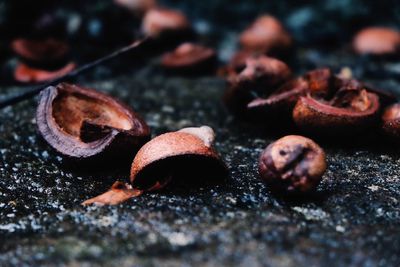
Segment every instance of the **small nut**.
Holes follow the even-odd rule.
[[[22,63],[19,63],[16,67],[14,71],[14,77],[16,81],[23,83],[41,83],[47,81],[49,81],[67,74],[72,71],[76,67],[75,63],[71,62],[59,69],[51,70],[40,69],[32,67]]]
[[[356,53],[361,54],[368,54],[380,56],[381,55],[391,55],[400,53],[400,32],[396,30],[388,28],[382,27],[369,27],[358,32],[355,36],[353,42],[353,48]]]
[[[83,88],[72,84],[61,83],[55,87],[51,86],[42,91],[36,115],[36,119],[39,131],[48,144],[58,152],[66,156],[77,159],[92,159],[101,156],[109,158],[119,158],[125,156],[132,156],[132,152],[137,150],[149,139],[150,135],[149,127],[142,119],[127,106],[107,95],[92,89]]]
[[[166,69],[172,71],[182,72],[189,73],[196,73],[209,71],[215,69],[216,61],[216,54],[214,50],[203,46],[190,43],[183,43],[177,47],[174,51],[164,54],[161,60],[161,65]]]
[[[269,145],[261,154],[259,162],[259,173],[261,178],[269,187],[271,191],[277,193],[302,194],[314,191],[319,183],[326,169],[326,163],[325,154],[321,147],[310,139],[301,136],[291,135],[282,138]]]
[[[267,15],[263,15],[257,19],[254,23],[241,34],[240,39],[240,43],[245,50],[257,51],[269,54],[286,50],[291,46],[292,40],[290,36],[283,26],[275,17]]]
[[[400,137],[400,103],[396,103],[386,108],[383,114],[382,119],[383,123],[382,128],[383,130],[387,135],[397,139]]]
[[[189,31],[191,27],[190,23],[186,16],[182,12],[175,10],[155,8],[148,11],[145,15],[143,19],[142,25],[142,29],[143,33],[147,35],[155,38],[159,38],[170,33],[176,33]]]

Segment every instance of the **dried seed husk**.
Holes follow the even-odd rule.
[[[149,128],[142,118],[128,107],[112,97],[100,92],[90,89],[71,84],[61,83],[55,87],[51,86],[42,91],[36,115],[36,120],[39,131],[48,144],[53,147],[56,151],[71,158],[80,159],[95,159],[99,157],[110,158],[133,157],[132,153],[140,148],[150,138],[150,132]]]
[[[52,66],[56,65],[60,63],[65,65],[65,59],[67,58],[70,49],[68,44],[64,41],[52,38],[40,39],[27,39],[21,38],[13,41],[11,45],[12,50],[24,61],[33,66],[38,67],[43,67]]]
[[[186,179],[187,184],[203,182],[201,181],[195,181],[195,178],[205,179],[204,173],[208,174],[209,178],[214,178],[216,179],[225,178],[227,169],[220,157],[212,146],[214,138],[214,131],[209,127],[204,126],[197,128],[186,128],[176,132],[171,132],[158,136],[147,143],[139,150],[132,164],[131,171],[131,183],[136,187],[142,189],[152,188],[155,184],[160,183],[168,179],[177,179],[181,178]]]
[[[301,97],[297,103],[293,111],[293,119],[297,126],[306,132],[322,133],[330,135],[341,134],[349,135],[358,133],[370,127],[374,126],[377,122],[377,117],[379,113],[380,107],[379,97],[375,93],[370,93],[365,90],[360,90],[356,91],[350,91],[351,97],[347,95],[343,97],[343,100],[329,103],[323,100],[314,98],[309,95],[305,97]]]
[[[183,43],[171,52],[165,53],[162,57],[161,62],[161,66],[167,70],[171,72],[184,73],[192,74],[207,73],[211,73],[215,71],[217,61],[216,54],[214,50],[210,48],[190,43]]]
[[[210,127],[206,126],[198,127],[185,128],[176,132],[172,132],[160,135],[148,142],[140,149],[132,163],[131,171],[130,184],[118,183],[105,193],[81,203],[84,205],[94,204],[107,205],[114,205],[125,201],[132,197],[138,196],[145,192],[155,191],[165,188],[172,180],[182,179],[186,185],[201,184],[206,180],[214,179],[214,182],[219,181],[228,175],[226,166],[212,146],[214,139],[214,132]]]
[[[51,70],[37,68],[21,63],[17,65],[14,71],[14,77],[16,81],[23,83],[40,83],[52,80],[65,75],[72,71],[76,67],[75,63],[71,62],[60,68]]]

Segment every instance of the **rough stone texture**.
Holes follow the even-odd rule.
[[[331,144],[327,141],[320,143],[327,151],[328,169],[318,189],[318,195],[308,201],[288,201],[272,196],[257,177],[257,159],[262,149],[280,134],[271,134],[273,126],[266,123],[264,129],[234,119],[223,109],[220,99],[225,83],[217,78],[207,77],[190,79],[166,76],[147,68],[136,74],[129,72],[110,79],[80,82],[116,96],[125,101],[143,115],[151,127],[154,135],[188,126],[207,124],[217,131],[217,147],[229,166],[232,178],[219,186],[187,189],[171,188],[163,192],[147,194],[115,207],[92,207],[84,208],[79,205],[82,201],[106,190],[116,179],[127,180],[129,174],[128,165],[108,170],[87,170],[83,167],[74,168],[67,164],[39,138],[36,132],[34,116],[36,101],[29,101],[0,111],[0,189],[0,235],[1,265],[19,265],[100,264],[126,266],[187,266],[214,266],[229,265],[252,266],[397,266],[400,262],[400,206],[399,155],[395,148],[379,143],[369,146],[367,142],[376,142],[368,139],[349,146]],[[10,94],[21,87],[0,88],[3,95]],[[384,84],[399,86],[395,80],[386,80]],[[329,57],[320,57],[329,65]]]
[[[113,76],[109,68],[102,67],[78,81],[82,85],[89,86],[114,95],[127,103],[144,116],[155,135],[188,126],[211,125],[217,132],[217,147],[230,168],[231,178],[218,186],[205,185],[199,188],[170,188],[161,192],[145,194],[124,204],[111,207],[81,207],[80,202],[107,190],[116,179],[128,181],[129,164],[96,171],[67,163],[37,135],[34,117],[36,101],[29,101],[0,111],[0,266],[79,266],[83,265],[128,266],[367,266],[400,266],[400,156],[397,146],[380,142],[375,135],[368,138],[354,137],[349,144],[342,144],[343,138],[335,142],[324,140],[318,143],[327,151],[328,168],[316,195],[306,201],[285,200],[270,194],[265,186],[257,177],[257,163],[259,154],[266,145],[283,135],[266,121],[256,124],[236,120],[225,111],[220,101],[224,86],[224,81],[214,77],[188,78],[167,76],[154,66],[134,71],[129,68]],[[337,70],[348,65],[357,77],[399,94],[400,90],[400,64],[395,62],[383,62],[353,56],[347,48],[324,50],[313,48],[298,48],[290,63],[298,74],[317,66],[330,66]],[[233,50],[236,33],[228,32],[216,44],[223,59]],[[0,99],[24,89],[16,86],[1,86]],[[305,16],[315,8],[311,8],[296,16]]]

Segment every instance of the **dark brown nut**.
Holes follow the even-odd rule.
[[[279,51],[287,50],[292,44],[292,40],[290,36],[283,26],[275,17],[267,15],[263,15],[256,20],[252,25],[241,34],[240,39],[240,44],[245,50],[258,51],[269,54]]]
[[[382,128],[384,132],[385,133],[389,136],[398,139],[400,136],[400,103],[396,103],[386,108],[383,114],[382,119],[383,125],[382,123]]]
[[[274,58],[263,56],[255,57],[247,59],[246,66],[239,74],[229,77],[228,83],[228,87],[224,95],[224,102],[231,111],[238,114],[246,111],[247,107],[247,104],[259,95],[268,95],[278,86],[290,78],[291,74],[290,68],[283,62]]]
[[[216,54],[214,50],[203,46],[190,43],[183,43],[177,47],[174,51],[164,54],[161,60],[161,65],[166,69],[171,71],[182,72],[202,72],[215,70],[216,62]]]
[[[51,38],[41,40],[27,39],[17,39],[12,42],[11,46],[13,51],[20,57],[24,60],[37,64],[41,64],[45,65],[53,63],[53,62],[63,60],[69,52],[69,46],[65,42]]]
[[[132,12],[132,13],[140,15],[157,6],[157,1],[155,0],[113,0],[116,4],[125,8]]]
[[[320,99],[316,99],[310,96],[301,97],[297,103],[293,111],[293,119],[297,126],[308,132],[322,133],[330,135],[341,134],[349,135],[357,133],[373,125],[376,121],[380,108],[379,98],[376,94],[367,92],[366,90],[349,90],[336,96],[329,102]]]
[[[203,126],[198,128],[185,128],[176,132],[172,132],[160,135],[148,142],[140,149],[132,163],[130,180],[130,184],[116,183],[108,192],[84,202],[83,205],[95,204],[106,205],[104,204],[113,205],[123,202],[132,197],[137,196],[145,192],[153,191],[162,189],[172,181],[179,179],[186,184],[191,184],[200,182],[194,180],[211,179],[219,179],[224,178],[227,174],[227,170],[226,166],[216,152],[212,147],[214,136],[213,130],[207,126]]]
[[[322,176],[326,170],[326,163],[325,154],[321,147],[310,139],[300,136],[290,135],[282,138],[269,145],[261,154],[259,162],[259,173],[261,178],[269,187],[272,192],[288,194],[302,194],[314,191],[321,180]]]
[[[181,11],[166,9],[156,8],[148,11],[145,15],[143,19],[142,25],[142,29],[143,33],[154,38],[160,38],[165,35],[171,33],[176,33],[189,31],[191,27],[190,23],[185,15]]]
[[[131,158],[133,151],[137,151],[150,137],[150,132],[149,128],[142,118],[125,105],[105,94],[91,89],[85,88],[70,84],[62,83],[55,87],[51,86],[42,91],[36,115],[36,120],[39,131],[48,144],[58,152],[66,156],[77,159],[90,159],[102,157],[111,158],[120,158],[129,155]]]
[[[400,32],[396,30],[388,28],[382,27],[369,27],[358,32],[354,38],[353,43],[353,48],[356,53],[361,54],[368,54],[380,56],[381,55],[391,55],[400,53]]]
[[[14,71],[14,79],[19,82],[24,83],[43,83],[41,82],[49,81],[67,74],[72,71],[76,67],[75,63],[71,62],[59,69],[53,70],[49,70],[34,68],[20,62],[16,67]]]

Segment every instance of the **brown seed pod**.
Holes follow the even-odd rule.
[[[235,113],[241,113],[246,111],[246,105],[258,95],[268,95],[278,86],[287,80],[288,80],[291,75],[291,69],[283,62],[274,58],[263,56],[258,56],[247,59],[246,66],[239,74],[229,77],[228,83],[228,87],[224,95],[224,101],[228,108]]]
[[[321,147],[310,139],[300,136],[290,135],[282,138],[269,145],[261,154],[259,161],[259,173],[262,180],[268,185],[270,190],[275,193],[302,194],[314,191],[319,183],[326,169],[326,163],[325,154]]]
[[[48,144],[60,153],[66,156],[77,159],[89,159],[103,157],[111,158],[132,155],[133,151],[138,150],[150,137],[149,126],[134,112],[130,108],[104,93],[70,84],[62,83],[55,87],[51,86],[42,91],[36,115],[36,120],[39,131]]]
[[[400,53],[400,32],[396,30],[388,28],[382,27],[369,27],[358,32],[354,38],[353,43],[353,48],[356,53],[361,54],[368,54],[380,56],[381,55],[391,55]]]
[[[240,43],[242,47],[246,50],[257,51],[269,54],[286,50],[291,46],[292,40],[290,36],[283,26],[275,17],[267,15],[263,15],[256,20],[252,25],[241,34],[240,39]]]
[[[39,83],[52,80],[61,76],[65,75],[70,72],[76,67],[75,63],[71,62],[59,69],[53,70],[49,70],[34,68],[20,62],[16,67],[14,71],[14,77],[16,81],[23,83]]]
[[[341,92],[329,102],[309,96],[301,97],[297,103],[293,111],[293,118],[296,124],[305,131],[322,133],[327,134],[354,134],[363,130],[373,125],[376,121],[380,106],[379,98],[375,93],[370,93],[364,90],[350,90]]]
[[[215,70],[216,62],[216,54],[214,50],[203,46],[190,43],[183,43],[177,47],[174,51],[164,54],[161,60],[161,65],[166,69],[172,71],[189,73],[196,72],[209,72]]]
[[[191,27],[190,23],[186,16],[180,11],[167,9],[156,8],[148,11],[145,15],[143,19],[142,25],[142,29],[143,33],[151,37],[156,38],[160,38],[166,35],[173,34],[182,33],[190,31]]]
[[[203,179],[218,179],[225,178],[227,174],[227,169],[225,164],[221,160],[216,151],[212,147],[214,136],[213,130],[207,126],[203,126],[198,128],[185,128],[176,132],[171,132],[158,136],[147,143],[140,149],[132,163],[130,180],[130,184],[116,183],[108,192],[84,202],[83,205],[94,204],[107,204],[112,205],[120,203],[132,197],[138,196],[144,192],[158,190],[164,187],[173,180],[179,180],[184,182],[184,184],[194,184],[204,182]]]
[[[46,65],[63,60],[69,52],[69,48],[68,44],[62,41],[51,38],[42,40],[26,39],[17,39],[12,42],[11,46],[13,51],[20,57],[24,60],[30,62],[37,64],[41,64]]]
[[[394,137],[392,138],[398,139],[400,136],[400,103],[396,103],[386,108],[383,114],[382,119],[383,125],[382,123],[382,128],[384,132],[385,133],[389,136]]]

